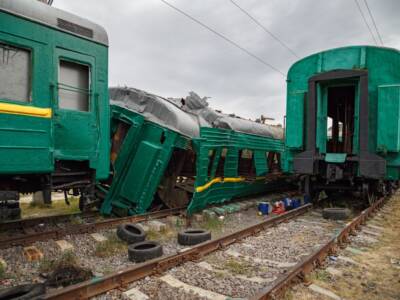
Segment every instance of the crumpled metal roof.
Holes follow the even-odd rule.
[[[166,127],[189,137],[198,137],[200,134],[200,130],[199,123],[196,116],[185,112],[175,104],[162,97],[148,93],[144,91],[132,88],[110,88],[109,91],[110,99],[111,104],[126,108],[142,115],[148,120]]]
[[[227,115],[216,111],[208,106],[207,98],[202,98],[192,91],[186,98],[179,99],[175,98],[165,98],[136,89],[132,88],[124,88],[116,87],[109,90],[110,94],[111,104],[120,106],[138,113],[144,116],[150,121],[164,126],[170,129],[189,137],[198,137],[200,133],[200,127],[208,127],[228,129],[244,133],[257,135],[277,139],[283,139],[283,129],[280,127],[258,123],[253,121]]]
[[[278,139],[283,139],[283,128],[266,124],[257,123],[257,122],[221,113],[214,110],[208,106],[207,97],[202,98],[193,92],[190,92],[184,101],[183,109],[205,119],[212,127],[228,129],[240,132],[273,138]]]

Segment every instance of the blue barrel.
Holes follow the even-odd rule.
[[[261,212],[262,215],[268,215],[269,211],[269,203],[265,202],[261,202],[258,204],[258,208],[259,212]]]
[[[293,209],[297,208],[301,206],[301,200],[299,199],[293,199],[292,201],[292,205]]]
[[[289,208],[290,206],[291,208],[291,202],[292,202],[290,198],[284,198],[283,202],[284,204],[285,209]]]

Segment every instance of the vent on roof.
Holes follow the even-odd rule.
[[[90,29],[74,23],[58,18],[57,21],[58,24],[57,24],[59,28],[84,36],[89,38],[93,38],[93,30]]]

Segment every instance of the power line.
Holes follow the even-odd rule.
[[[354,0],[363,19],[374,41],[377,46],[378,44],[374,35],[365,17],[357,0]]]
[[[233,5],[234,5],[245,14],[259,26],[268,34],[273,38],[282,46],[285,48],[293,55],[297,58],[300,58],[292,49],[281,40],[274,34],[269,30],[247,11],[232,0],[230,0]]]
[[[379,39],[381,44],[382,44],[382,46],[384,45],[383,41],[381,37],[380,32],[379,32],[373,16],[370,9],[368,4],[367,1],[368,0],[364,0],[364,2],[366,6],[371,19],[372,19],[373,24]]]
[[[173,9],[190,19],[194,22],[200,25],[226,41],[237,48],[244,52],[248,55],[252,57],[264,65],[279,73],[283,76],[285,77],[285,74],[281,71],[275,67],[258,56],[254,54],[245,48],[241,46],[224,35],[218,32],[207,25],[196,19],[187,13],[176,7],[171,4],[165,0],[159,0],[161,1]]]

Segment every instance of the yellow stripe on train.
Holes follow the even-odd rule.
[[[52,114],[52,109],[50,108],[41,108],[29,106],[13,104],[5,103],[0,103],[0,113],[9,114],[21,115],[28,116],[46,118],[51,118]]]
[[[218,177],[213,179],[207,183],[201,186],[197,187],[196,188],[196,192],[202,192],[212,186],[213,184],[223,182],[241,182],[245,180],[245,178],[243,177],[230,177],[224,178]]]

